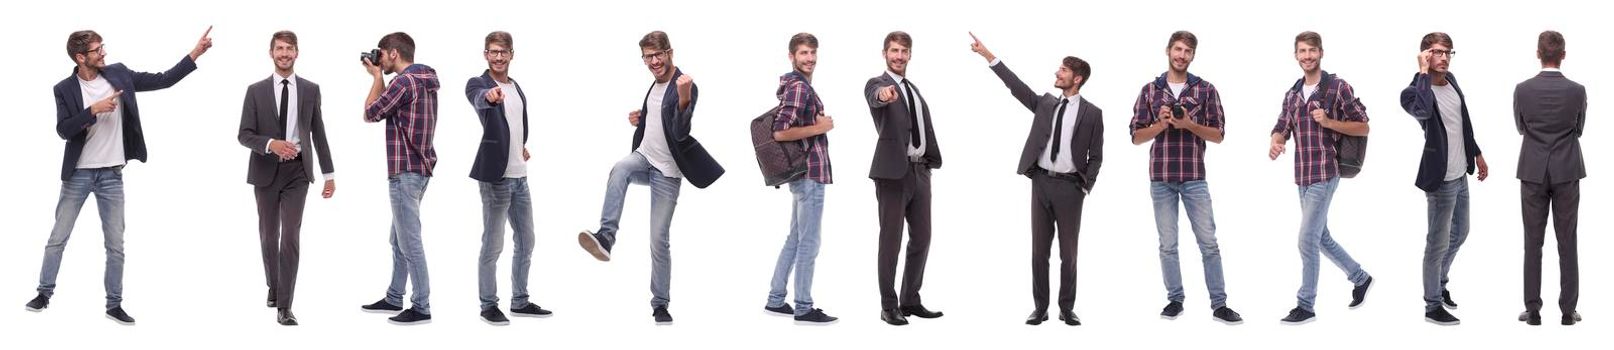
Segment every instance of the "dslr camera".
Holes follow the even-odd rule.
[[[1169,117],[1176,119],[1180,119],[1184,118],[1187,114],[1186,108],[1179,104],[1175,104],[1170,108],[1173,114]]]
[[[380,66],[381,51],[378,49],[373,49],[368,52],[361,52],[361,60],[370,63],[371,65]]]

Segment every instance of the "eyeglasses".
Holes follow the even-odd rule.
[[[1453,56],[1457,53],[1455,51],[1445,50],[1431,50],[1431,55],[1437,57],[1446,57],[1448,58]]]
[[[513,50],[484,50],[484,53],[490,56],[497,57],[511,57],[513,54]]]
[[[82,53],[87,54],[92,53],[96,53],[101,55],[105,55],[106,49],[105,51],[105,46],[104,44],[92,49],[88,49],[82,52]]]
[[[659,59],[665,61],[672,50],[667,50],[665,51],[660,51],[648,54],[643,55],[642,58],[644,62],[648,63],[655,59]]]

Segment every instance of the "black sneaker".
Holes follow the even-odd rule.
[[[1180,316],[1184,309],[1182,303],[1177,301],[1171,301],[1162,311],[1160,314],[1161,318],[1169,320],[1175,320],[1179,316]]]
[[[368,305],[362,305],[361,309],[366,312],[377,313],[390,313],[388,314],[396,313],[404,309],[400,306],[391,304],[384,299]]]
[[[673,321],[672,317],[668,311],[666,306],[662,306],[660,307],[656,307],[653,311],[653,316],[654,320],[657,325],[671,325]]]
[[[25,310],[33,312],[39,312],[48,307],[49,303],[49,298],[43,293],[39,293],[36,297],[31,300],[25,305]]]
[[[410,308],[393,317],[388,318],[389,323],[397,325],[411,325],[426,324],[431,322],[431,315],[418,312],[415,308]]]
[[[1349,308],[1354,309],[1360,307],[1363,303],[1367,294],[1372,288],[1375,280],[1370,276],[1364,283],[1355,286],[1352,291],[1352,301],[1349,305]]]
[[[122,306],[109,309],[106,312],[106,316],[110,319],[122,325],[135,325],[135,320],[124,311],[121,307]]]
[[[611,244],[601,238],[598,234],[585,230],[579,233],[578,238],[578,242],[583,249],[598,260],[603,261],[610,261]]]
[[[528,304],[524,307],[520,308],[514,308],[510,310],[511,315],[519,317],[536,317],[540,318],[549,317],[553,314],[550,310],[546,310],[535,304]]]
[[[822,309],[816,308],[803,315],[794,316],[795,323],[799,325],[827,325],[837,323],[838,318],[825,314]]]
[[[1213,315],[1214,319],[1228,325],[1238,325],[1244,322],[1239,314],[1228,307],[1223,306],[1213,310]]]
[[[1446,308],[1454,310],[1458,308],[1458,304],[1452,299],[1451,294],[1448,290],[1443,289],[1442,294],[1442,301],[1445,307]]]
[[[767,306],[764,307],[765,312],[770,315],[781,316],[794,317],[794,309],[787,303],[781,305],[777,307]]]
[[[496,307],[483,309],[480,314],[481,319],[486,323],[497,326],[509,325],[509,319]]]
[[[1281,320],[1281,323],[1287,325],[1301,325],[1314,321],[1316,316],[1315,313],[1297,307],[1291,310],[1287,316]]]
[[[1431,323],[1444,326],[1460,325],[1460,320],[1448,312],[1443,308],[1435,308],[1437,309],[1425,313],[1425,320]]]

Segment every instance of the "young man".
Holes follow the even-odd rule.
[[[1087,62],[1074,56],[1064,57],[1054,74],[1058,95],[1047,93],[1038,95],[980,42],[975,38],[971,49],[982,56],[1018,102],[1033,112],[1033,121],[1016,169],[1017,173],[1029,177],[1032,182],[1032,286],[1035,308],[1025,321],[1028,325],[1039,325],[1048,319],[1049,277],[1048,260],[1056,235],[1060,253],[1059,319],[1071,327],[1082,324],[1073,311],[1076,291],[1078,238],[1084,201],[1096,181],[1102,161],[1103,132],[1102,111],[1079,94],[1081,87],[1089,80],[1091,68]]]
[[[264,268],[269,292],[267,306],[277,309],[277,323],[289,326],[299,324],[291,311],[300,257],[300,233],[308,187],[313,181],[314,157],[317,153],[324,180],[321,196],[328,199],[334,195],[334,168],[323,119],[320,86],[295,74],[294,67],[299,53],[297,35],[289,30],[272,34],[270,52],[275,69],[270,77],[252,84],[247,88],[238,136],[241,145],[251,150],[247,182],[253,185],[259,217],[258,223]]]
[[[379,62],[361,60],[373,79],[365,104],[364,120],[371,123],[386,121],[386,139],[392,222],[390,241],[393,249],[392,278],[384,299],[361,307],[367,311],[387,313],[403,311],[388,319],[391,323],[405,325],[429,323],[431,319],[429,300],[430,289],[421,231],[420,205],[437,160],[433,142],[437,117],[439,81],[434,68],[414,62],[415,43],[407,33],[396,32],[385,36],[377,43],[381,53]],[[409,310],[402,309],[405,282],[412,282],[414,295]],[[383,85],[383,73],[396,73],[390,84]]]
[[[790,38],[788,55],[794,70],[782,76],[776,94],[781,102],[774,123],[774,140],[782,142],[802,142],[807,152],[807,173],[789,184],[793,197],[793,212],[790,230],[775,267],[765,310],[780,315],[791,314],[798,324],[832,324],[838,319],[814,307],[811,291],[815,262],[820,246],[821,222],[824,204],[825,187],[832,182],[832,172],[828,149],[827,132],[834,128],[833,119],[824,113],[824,107],[817,94],[810,84],[816,65],[818,41],[812,34],[800,33]],[[792,270],[795,271],[796,306],[792,309],[784,300],[787,294],[786,287]]]
[[[1428,230],[1422,268],[1423,297],[1425,304],[1425,321],[1439,325],[1456,325],[1461,322],[1445,309],[1457,307],[1446,287],[1453,259],[1469,234],[1469,194],[1466,176],[1478,169],[1477,180],[1484,181],[1488,176],[1488,167],[1475,140],[1466,102],[1461,89],[1448,69],[1454,53],[1451,38],[1445,33],[1435,32],[1423,36],[1418,57],[1419,69],[1411,83],[1400,95],[1403,109],[1415,118],[1423,129],[1425,142],[1422,148],[1422,158],[1415,182],[1416,187],[1425,192],[1428,202]]]
[[[691,76],[684,74],[673,62],[673,50],[666,32],[654,31],[645,35],[638,43],[642,60],[654,79],[640,109],[628,112],[628,122],[636,128],[632,141],[632,152],[617,162],[608,177],[598,232],[584,230],[577,237],[583,249],[600,261],[609,261],[611,249],[615,245],[625,195],[629,184],[647,185],[651,190],[650,240],[652,264],[651,283],[653,318],[657,324],[666,325],[674,321],[669,312],[671,267],[670,244],[670,227],[683,179],[687,178],[698,188],[705,188],[721,176],[723,170],[689,133],[699,91]]]
[[[1517,85],[1514,94],[1514,112],[1517,131],[1523,136],[1517,174],[1521,182],[1521,201],[1525,236],[1524,301],[1526,310],[1520,315],[1520,321],[1540,326],[1542,253],[1549,213],[1553,220],[1560,272],[1560,294],[1558,303],[1561,313],[1561,325],[1574,325],[1582,320],[1576,309],[1579,293],[1578,254],[1577,249],[1578,210],[1580,201],[1579,180],[1586,176],[1585,165],[1579,140],[1585,127],[1587,107],[1587,94],[1584,86],[1565,77],[1560,68],[1566,54],[1564,36],[1556,31],[1544,31],[1538,37],[1537,55],[1543,70],[1537,75]]]
[[[1299,250],[1302,262],[1302,285],[1297,294],[1298,304],[1281,322],[1290,325],[1304,324],[1315,320],[1314,306],[1319,269],[1318,254],[1322,254],[1339,266],[1353,284],[1351,308],[1360,307],[1374,280],[1333,238],[1327,226],[1329,205],[1340,181],[1339,165],[1335,143],[1341,135],[1366,136],[1369,130],[1364,106],[1356,96],[1352,87],[1345,80],[1321,70],[1320,63],[1323,56],[1322,41],[1319,34],[1307,31],[1297,35],[1294,42],[1295,57],[1304,74],[1285,95],[1281,114],[1272,130],[1269,157],[1272,161],[1285,152],[1285,141],[1295,140],[1294,172],[1300,200],[1301,216],[1299,235]]]
[[[922,283],[932,235],[931,214],[931,171],[940,167],[942,160],[927,103],[908,77],[906,69],[911,58],[912,38],[906,32],[896,31],[886,35],[882,51],[887,66],[884,73],[869,79],[865,86],[864,94],[878,134],[869,175],[875,185],[879,223],[879,237],[877,270],[881,300],[881,320],[892,325],[908,325],[906,317],[935,318],[943,316],[942,312],[929,310],[922,305],[919,292]],[[909,238],[900,299],[894,287],[905,218],[908,225]]]
[[[107,51],[101,36],[94,31],[86,30],[71,33],[66,43],[67,53],[76,65],[72,75],[53,86],[56,109],[56,132],[66,141],[61,170],[62,188],[55,213],[55,223],[45,247],[37,296],[25,305],[27,310],[37,312],[46,308],[54,292],[64,250],[80,211],[90,194],[95,194],[103,229],[106,258],[104,284],[106,292],[106,316],[120,324],[133,325],[136,321],[121,308],[124,260],[124,187],[122,169],[128,160],[146,161],[147,154],[135,92],[159,90],[174,86],[196,68],[195,61],[212,46],[209,27],[190,52],[171,68],[161,73],[135,72],[122,64],[106,65]]]
[[[1226,305],[1225,283],[1219,247],[1216,239],[1212,203],[1207,181],[1205,159],[1206,142],[1220,143],[1225,135],[1223,109],[1218,91],[1211,83],[1187,71],[1197,51],[1197,36],[1185,30],[1171,34],[1166,51],[1168,58],[1168,71],[1143,86],[1134,105],[1131,124],[1132,142],[1137,145],[1153,140],[1150,150],[1150,190],[1154,205],[1155,220],[1160,240],[1159,255],[1169,304],[1161,312],[1161,318],[1176,319],[1183,311],[1184,293],[1178,251],[1178,203],[1182,204],[1188,214],[1201,255],[1213,319],[1228,324],[1242,324],[1241,316]]]
[[[527,162],[531,156],[525,145],[530,135],[525,94],[521,87],[509,74],[509,66],[514,57],[513,38],[508,32],[496,31],[485,36],[483,53],[489,67],[481,76],[470,78],[466,84],[466,96],[476,112],[484,132],[469,176],[478,181],[483,207],[483,224],[482,247],[478,262],[478,283],[481,308],[480,315],[484,322],[495,325],[507,325],[509,320],[498,307],[496,272],[498,259],[503,249],[505,221],[512,227],[515,247],[511,267],[512,292],[510,310],[515,316],[548,317],[551,312],[529,302],[527,287],[534,242],[532,207],[527,178]]]

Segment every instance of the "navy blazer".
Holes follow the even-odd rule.
[[[502,180],[508,166],[511,133],[513,132],[508,124],[503,103],[491,104],[486,100],[486,92],[499,85],[486,70],[481,76],[470,78],[466,84],[465,92],[469,101],[475,110],[483,127],[481,142],[471,169],[470,177],[483,182],[496,182]],[[522,142],[524,146],[530,136],[529,131],[527,100],[521,87],[515,79],[509,78],[510,83],[516,87],[515,96],[521,99],[523,105],[522,116],[523,131]],[[505,99],[511,97],[507,90]]]
[[[690,133],[693,115],[698,96],[698,86],[692,86],[689,107],[678,109],[679,96],[676,82],[682,74],[681,69],[676,69],[662,100],[661,113],[664,135],[676,164],[685,177],[698,188],[705,188],[722,176],[725,171],[721,166]],[[637,126],[633,137],[631,150],[637,150],[642,142],[646,124],[642,120]],[[648,105],[641,104],[641,116],[648,116]]]
[[[1405,111],[1414,117],[1423,128],[1425,141],[1420,164],[1415,183],[1418,188],[1426,192],[1435,192],[1444,181],[1444,177],[1447,169],[1447,133],[1432,87],[1432,78],[1430,74],[1417,73],[1409,86],[1401,92],[1401,103]],[[1462,106],[1462,131],[1465,145],[1466,173],[1471,174],[1475,171],[1475,158],[1480,155],[1481,151],[1475,140],[1465,97],[1453,74],[1447,72],[1446,79],[1463,101]]]
[[[139,116],[139,111],[135,92],[158,90],[173,86],[197,68],[195,62],[187,55],[169,70],[160,73],[134,72],[121,63],[106,66],[99,73],[116,90],[125,92],[119,97],[119,104],[123,110],[122,123],[125,160],[147,161],[147,153]],[[56,131],[67,143],[65,147],[61,175],[63,181],[69,180],[74,172],[87,140],[87,129],[95,123],[96,118],[84,104],[76,66],[71,75],[54,86],[53,90],[57,113]]]

